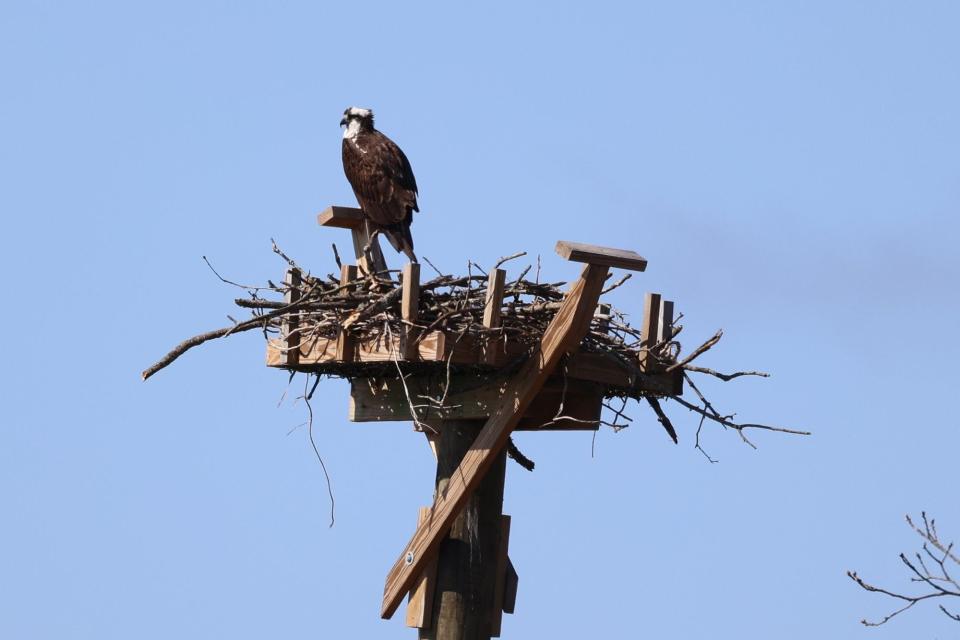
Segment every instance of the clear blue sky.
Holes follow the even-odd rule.
[[[216,281],[200,259],[206,254],[225,275],[247,283],[280,278],[283,265],[269,250],[269,237],[316,271],[333,270],[329,244],[346,238],[316,226],[314,214],[329,204],[354,203],[340,166],[340,114],[348,104],[375,108],[378,123],[410,156],[421,190],[422,212],[413,226],[419,254],[452,271],[520,250],[542,254],[545,278],[569,279],[577,269],[552,254],[558,238],[634,249],[650,259],[650,269],[615,294],[618,306],[639,315],[643,291],[662,291],[683,310],[687,348],[722,326],[726,338],[703,362],[716,368],[767,368],[772,379],[705,385],[723,411],[816,431],[810,439],[758,433],[759,452],[715,428],[704,436],[715,466],[693,449],[694,417],[670,405],[682,442],[673,446],[646,409],[636,407],[632,429],[600,433],[592,460],[589,434],[522,434],[518,443],[538,464],[532,475],[510,465],[505,510],[513,516],[512,555],[521,577],[517,615],[504,617],[504,638],[862,638],[951,637],[958,627],[933,610],[915,611],[876,631],[860,627],[859,617],[884,614],[889,603],[860,591],[843,574],[849,568],[884,584],[905,584],[895,554],[917,547],[901,516],[926,508],[959,542],[957,387],[960,165],[960,7],[954,2],[736,2],[417,5],[406,3],[4,3],[0,11],[0,161],[4,291],[0,480],[0,638],[413,638],[400,619],[377,618],[384,575],[412,532],[418,507],[430,500],[434,462],[409,424],[350,425],[345,383],[325,382],[318,393],[317,438],[333,477],[338,523],[328,530],[324,481],[302,429],[303,407],[279,402],[287,378],[264,367],[262,339],[253,332],[192,352],[145,384],[138,373],[183,337],[226,324],[236,292]]]

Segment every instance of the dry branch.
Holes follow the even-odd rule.
[[[949,601],[960,604],[960,577],[955,577],[950,571],[960,570],[960,557],[953,551],[954,545],[941,540],[937,531],[935,519],[928,519],[926,512],[922,512],[923,529],[916,525],[907,514],[906,519],[907,523],[924,541],[921,552],[915,553],[912,558],[902,553],[898,557],[910,574],[910,581],[924,587],[925,591],[919,595],[910,595],[876,586],[864,581],[855,571],[848,571],[847,575],[863,589],[870,592],[880,593],[906,604],[876,621],[860,620],[864,626],[880,626],[919,603],[929,599],[957,598]],[[941,612],[953,621],[960,622],[960,609],[949,610],[942,602],[937,605]],[[929,562],[935,569],[927,568]]]

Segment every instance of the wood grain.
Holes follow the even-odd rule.
[[[365,218],[361,209],[357,208],[336,206],[330,206],[319,214],[317,217],[320,226],[350,229],[354,229],[362,227]]]
[[[644,300],[643,317],[641,327],[641,345],[640,361],[641,369],[646,372],[652,372],[655,368],[656,360],[649,351],[657,342],[661,295],[657,293],[647,293]]]
[[[415,587],[410,593],[408,600],[406,615],[406,626],[414,628],[424,628],[429,625],[431,618],[437,567],[435,558],[428,566],[417,582]],[[418,515],[418,526],[424,522],[430,515],[430,507],[420,507]]]
[[[567,260],[611,267],[621,268],[634,271],[645,271],[647,264],[647,260],[638,254],[632,251],[566,241],[558,241],[555,248],[556,252]]]

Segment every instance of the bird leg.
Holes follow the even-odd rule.
[[[375,262],[373,252],[373,247],[377,237],[380,233],[380,229],[375,228],[369,231],[368,240],[361,251],[366,260],[367,270],[372,273],[375,269]]]

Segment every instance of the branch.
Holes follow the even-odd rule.
[[[657,416],[658,420],[664,428],[675,444],[678,444],[678,438],[675,429],[667,416],[664,412],[657,399],[651,396],[645,398]]]
[[[532,472],[535,467],[535,463],[524,455],[516,446],[512,437],[508,439],[507,448],[507,455],[515,461],[522,467],[527,470]]]
[[[930,589],[925,593],[914,596],[901,593],[876,586],[865,581],[855,571],[848,571],[847,575],[857,584],[866,591],[880,593],[907,604],[877,621],[860,620],[866,626],[879,626],[922,601],[934,598],[960,598],[960,588],[947,569],[948,561],[960,566],[960,561],[952,552],[953,544],[941,542],[936,531],[935,521],[927,519],[926,513],[922,512],[924,528],[917,527],[907,514],[906,518],[908,525],[926,541],[922,549],[939,567],[940,573],[934,573],[929,570],[923,560],[923,556],[916,554],[919,566],[911,562],[906,555],[901,553],[899,558],[913,576],[910,581],[927,585]],[[953,614],[941,603],[938,607],[949,619],[960,622],[960,614]],[[931,545],[942,553],[938,555],[931,552],[927,544]],[[944,586],[952,584],[952,589]]]
[[[719,341],[723,334],[723,330],[721,329],[716,332],[716,334],[694,350],[692,353],[681,361],[671,365],[666,369],[666,373],[669,373],[679,368],[683,368],[690,362],[707,351]]]
[[[207,332],[193,337],[181,342],[156,363],[142,372],[142,380],[146,380],[153,375],[170,364],[190,349],[210,340],[227,336],[263,326],[266,321],[298,309],[308,302],[305,298],[270,312],[231,326]]]
[[[684,366],[684,370],[710,375],[718,378],[724,381],[728,381],[743,376],[770,377],[770,374],[762,371],[739,371],[729,374],[720,373],[712,369],[688,364]]]

